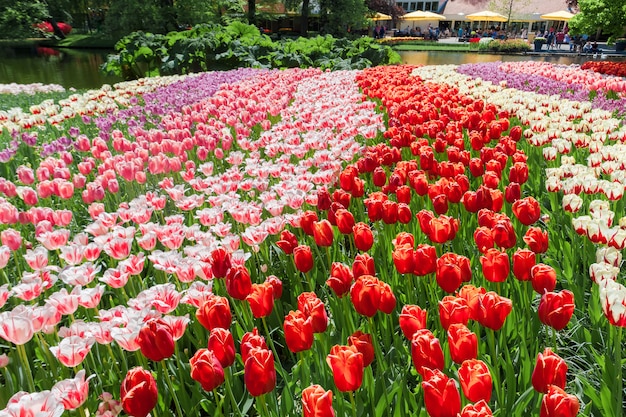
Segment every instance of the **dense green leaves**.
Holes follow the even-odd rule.
[[[603,34],[608,35],[614,39],[622,37],[626,34],[626,0],[580,0],[578,3],[580,11],[570,20],[569,25],[573,33],[578,34],[586,33],[593,36],[597,31],[601,30]]]
[[[45,3],[38,1],[28,1],[0,0],[0,38],[25,38],[34,36],[37,32],[33,27],[34,24],[41,22],[44,18],[48,17],[48,12]]]
[[[157,35],[149,33],[137,32],[125,37],[116,44],[116,54],[110,56],[102,68],[106,73],[118,75],[130,79],[154,75],[171,75],[213,70],[225,70],[238,67],[268,68],[319,67],[326,69],[358,69],[376,65],[399,63],[401,58],[389,47],[381,45],[368,38],[360,38],[353,41],[335,38],[329,35],[309,38],[288,39],[274,42],[267,35],[261,34],[256,27],[239,22],[234,22],[227,26],[202,24],[183,32],[173,32],[167,35]]]

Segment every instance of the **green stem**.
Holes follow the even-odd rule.
[[[265,417],[269,417],[270,415],[265,399],[265,395],[267,394],[263,394],[257,397],[257,401],[260,403],[262,412],[260,410],[259,413],[260,414]]]
[[[161,361],[161,363],[163,372],[163,376],[167,383],[170,393],[171,394],[174,401],[178,417],[183,417],[183,413],[177,396],[174,390],[171,379],[169,376],[169,373],[166,364],[164,360]]]
[[[499,367],[497,361],[497,357],[495,339],[495,331],[492,329],[486,329],[488,338],[488,342],[490,350],[491,362],[494,380],[494,385],[496,388],[496,394],[498,402],[498,406],[502,405],[501,387],[500,385],[502,381],[500,380]]]
[[[225,375],[225,383],[227,394],[229,397],[232,404],[233,408],[236,412],[238,416],[242,417],[241,410],[240,412],[239,406],[233,394],[230,379],[231,381],[232,375],[232,371],[230,367],[226,370]]]
[[[216,412],[215,416],[223,416],[222,406],[222,402],[220,401],[220,397],[217,391],[217,389],[215,389],[212,391],[215,399],[216,405]]]
[[[34,394],[35,391],[35,386],[32,373],[31,371],[30,364],[24,345],[17,345],[17,349],[20,360],[24,368],[24,372],[26,375],[29,391]]]
[[[351,391],[349,391],[349,395],[351,404],[352,412],[352,416],[355,417],[357,416],[356,405],[354,395],[355,394]]]
[[[615,400],[615,409],[614,416],[623,415],[623,406],[622,408],[623,397],[622,392],[623,394],[622,363],[622,327],[618,326],[612,326],[612,331],[614,338],[614,362],[616,366],[616,379],[614,387],[614,393],[613,397]]]
[[[301,381],[301,388],[304,389],[310,385],[308,371],[307,365],[306,367],[305,362],[305,355],[307,351],[302,351],[304,352],[299,352],[299,361]]]

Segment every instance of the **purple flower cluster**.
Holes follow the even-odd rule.
[[[259,74],[259,69],[243,68],[221,72],[207,72],[187,77],[182,80],[157,89],[153,92],[144,94],[142,102],[128,108],[96,118],[92,120],[100,131],[99,136],[105,140],[109,138],[111,130],[116,126],[143,127],[147,122],[157,126],[162,116],[172,112],[180,112],[182,108],[212,96],[218,90],[221,85],[234,83],[253,76]]]
[[[500,69],[501,62],[488,62],[490,63],[467,64],[461,65],[457,68],[457,72],[475,78],[479,78],[497,84],[505,80],[507,87],[515,89],[549,95],[558,95],[562,98],[584,102],[590,101],[590,90],[580,85],[555,80],[534,74],[528,74],[513,72],[506,72]],[[626,99],[607,99],[603,91],[599,91],[595,98],[592,99],[592,107],[616,113],[618,117],[626,117]]]

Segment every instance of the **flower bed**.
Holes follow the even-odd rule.
[[[626,238],[622,201],[626,180],[621,153],[626,135],[620,98],[597,100],[606,86],[621,86],[621,80],[603,76],[595,101],[588,102],[591,73],[578,67],[495,63],[488,66],[380,67],[359,71],[284,70],[239,70],[137,80],[19,111],[2,112],[4,148],[0,186],[0,339],[0,417],[32,413],[94,415],[217,415],[432,416],[621,415],[623,401],[622,327],[626,326],[626,291],[619,271]]]

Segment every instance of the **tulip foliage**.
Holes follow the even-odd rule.
[[[582,101],[537,87],[510,88],[514,76],[545,77],[547,86],[568,77],[571,92],[587,88],[622,101],[621,80],[579,69],[525,63],[500,65],[474,78],[476,68],[399,66],[336,72],[307,69],[277,71],[248,69],[138,80],[18,110],[0,111],[1,137],[6,139],[0,162],[0,416],[72,414],[106,416],[258,415],[263,416],[524,416],[623,415],[622,327],[626,327],[626,290],[620,268],[626,240],[624,206],[626,125],[612,102]]]

